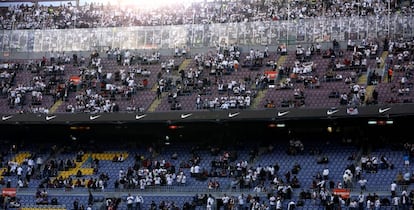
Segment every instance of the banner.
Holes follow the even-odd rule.
[[[70,83],[74,84],[72,85],[77,85],[81,82],[81,78],[78,76],[74,75],[70,77]]]
[[[266,77],[270,80],[276,80],[278,75],[278,71],[268,70],[266,71],[265,72]]]
[[[333,189],[333,193],[334,195],[338,195],[343,199],[348,199],[350,196],[350,190],[348,189]]]
[[[4,196],[15,197],[16,195],[16,188],[3,188],[2,191],[2,196]]]

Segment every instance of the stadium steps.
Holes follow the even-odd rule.
[[[370,85],[368,86],[367,86],[365,90],[366,90],[365,96],[365,100],[364,103],[368,103],[366,102],[371,101],[372,97],[372,94],[375,88],[375,86],[374,85]]]
[[[53,179],[57,179],[55,178],[61,177],[65,179],[71,176],[76,176],[76,175],[79,170],[81,171],[83,176],[89,176],[94,174],[94,172],[93,168],[91,168],[89,164],[86,164],[89,158],[89,156],[93,158],[91,159],[96,159],[104,161],[112,161],[115,156],[119,156],[122,155],[125,160],[129,156],[128,152],[108,152],[106,153],[98,153],[84,154],[82,157],[82,161],[76,163],[76,167],[68,170],[66,171],[60,171],[57,177],[51,178]]]
[[[153,92],[156,92],[157,90],[158,85],[156,82],[151,88],[152,93]]]
[[[365,74],[361,75],[358,79],[357,84],[365,86],[367,83],[367,78],[368,80],[367,74]]]
[[[21,152],[17,154],[12,158],[11,159],[11,160],[16,162],[19,165],[21,165],[25,159],[29,158],[31,156],[30,152]],[[2,172],[6,169],[7,171],[7,167],[4,167],[0,169],[0,172]],[[0,178],[3,178],[3,176],[0,176]]]
[[[253,109],[257,109],[257,108],[260,104],[260,103],[266,95],[267,91],[267,89],[266,89],[262,91],[260,91],[258,92],[256,98],[254,98],[253,103],[252,102],[251,106]]]
[[[277,65],[278,67],[283,66],[284,66],[285,63],[288,56],[287,55],[283,55],[279,57],[277,61]],[[275,82],[280,78],[279,75],[278,78],[277,77]]]
[[[152,102],[147,110],[149,112],[155,112],[160,104],[161,104],[163,97],[164,97],[168,94],[166,93],[162,93],[161,97],[159,100],[156,96],[155,98]],[[192,59],[184,59],[186,60],[182,61],[178,68],[180,70],[176,71],[173,71],[173,75],[176,77],[180,75],[179,74],[178,72],[183,69],[186,69],[191,63]],[[158,85],[154,85],[151,90],[152,92],[156,92],[157,90]]]
[[[59,101],[56,101],[50,109],[50,111],[49,109],[50,113],[55,113],[62,104],[64,102],[61,100],[57,100]]]
[[[265,89],[261,91],[258,91],[256,98],[253,99],[251,107],[254,109],[258,109],[257,108],[260,104],[263,99],[264,99],[267,94],[268,89]],[[283,66],[286,61],[287,57],[286,55],[283,55],[278,58],[277,63],[278,66]],[[278,80],[278,78],[276,78],[275,83],[275,85]],[[253,90],[255,84],[253,84],[252,87]]]
[[[166,94],[167,93],[162,93],[162,97],[159,99],[155,98],[151,104],[150,105],[147,111],[149,112],[153,112],[157,110],[158,106],[161,104],[162,100],[162,99]],[[174,75],[177,76],[178,76],[178,72],[183,69],[186,69],[190,64],[192,60],[190,59],[185,59],[179,66],[178,71],[174,71]],[[157,85],[154,85],[151,90],[152,92],[156,92],[157,90]]]
[[[388,51],[384,51],[381,56],[382,61],[380,65],[380,68],[384,68],[385,67],[385,63],[386,59],[388,56]]]
[[[382,69],[382,73],[379,74],[383,77],[382,78],[383,82],[387,82],[385,81],[389,79],[388,78],[385,74],[386,74],[385,65],[386,60],[388,56],[388,51],[384,51],[381,56],[381,59],[382,61],[380,65],[380,69]]]
[[[187,69],[187,68],[190,64],[192,60],[190,59],[185,59],[179,66],[178,71],[176,72],[178,76],[178,73],[179,71],[185,69],[183,70]]]
[[[162,93],[162,94],[159,100],[157,97],[153,100],[153,101],[149,107],[147,111],[150,112],[154,112],[156,111],[158,106],[161,104],[162,100],[162,98],[166,96],[168,94],[166,93]]]
[[[23,161],[31,156],[30,152],[21,152],[17,154],[16,154],[15,158],[14,158],[16,162],[20,165],[24,162]]]
[[[277,62],[278,67],[279,66],[282,66],[285,62],[287,58],[287,55],[283,55],[281,56],[280,56]]]

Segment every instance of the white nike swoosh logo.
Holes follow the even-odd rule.
[[[96,115],[94,116],[90,116],[90,120],[94,120],[102,116],[100,115]]]
[[[192,116],[192,113],[187,113],[189,114],[181,114],[181,119],[184,119],[189,117]]]
[[[327,111],[327,115],[330,115],[334,114],[340,110],[335,109],[337,110],[329,110]]]
[[[136,115],[135,118],[137,120],[141,119],[147,116],[146,114],[141,114],[143,115]]]
[[[392,108],[390,107],[386,108],[383,108],[385,109],[379,108],[379,113],[383,113],[388,111]]]
[[[46,121],[52,120],[52,119],[56,118],[56,115],[51,115],[53,116],[46,116]]]
[[[10,115],[7,115],[9,116],[2,116],[2,120],[5,121],[12,118],[14,116]]]
[[[228,116],[230,118],[232,118],[240,114],[239,112],[234,112],[236,113],[229,113]]]
[[[277,116],[280,117],[287,115],[290,111],[287,111],[283,112],[278,112]]]

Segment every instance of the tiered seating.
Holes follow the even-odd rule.
[[[81,162],[77,162],[76,167],[70,169],[65,171],[61,171],[58,175],[58,177],[67,178],[70,176],[75,176],[79,170],[80,171],[81,171],[83,175],[92,175],[93,173],[93,169],[91,168],[84,168],[82,167],[86,161],[87,160],[87,156],[86,154],[82,156],[82,160]]]
[[[6,93],[1,100],[5,102],[0,107],[3,113],[28,112],[48,112],[57,100],[64,99],[63,103],[55,108],[57,112],[67,112],[67,105],[76,105],[76,101],[75,97],[78,92],[69,90],[69,80],[71,76],[78,76],[80,73],[80,69],[87,68],[88,62],[88,58],[85,63],[79,66],[75,66],[70,63],[65,63],[65,70],[54,73],[46,69],[39,68],[34,71],[29,70],[36,67],[26,65],[33,60],[23,60],[7,61],[12,62],[19,63],[21,70],[7,70],[10,72],[14,72],[16,76],[11,84],[12,90],[22,87],[30,87],[34,86],[35,78],[40,78],[40,81],[46,85],[45,89],[42,92],[42,100],[35,103],[31,98],[31,91],[27,91],[22,97],[22,102],[20,106],[15,106],[13,102],[8,101],[9,96]],[[171,56],[162,56],[159,62],[154,64],[133,64],[130,68],[135,68],[139,65],[144,69],[152,73],[143,75],[137,73],[135,79],[136,83],[143,83],[144,79],[147,86],[137,91],[131,98],[127,98],[125,94],[117,94],[112,100],[118,104],[120,111],[126,111],[133,107],[138,111],[142,111],[148,108],[156,96],[156,92],[153,88],[157,82],[158,77],[161,73],[160,63],[165,62],[172,58]],[[103,66],[102,76],[109,74],[115,75],[121,69],[128,71],[130,67],[126,66],[118,65],[115,60],[103,57],[101,62]],[[174,58],[178,64],[182,62],[183,58]],[[122,85],[120,80],[116,80],[113,84],[118,85]],[[53,64],[46,60],[44,65]],[[61,91],[60,96],[56,96],[57,91]],[[89,81],[83,81],[86,86]],[[104,88],[102,86],[102,92],[105,93]],[[110,95],[103,95],[108,98]],[[70,91],[65,92],[66,89]],[[113,82],[115,76],[112,79]]]
[[[385,58],[383,58],[384,61],[382,65],[383,69],[381,73],[379,82],[374,89],[378,92],[378,104],[401,103],[412,103],[413,74],[412,72],[413,68],[412,63],[412,49],[411,42],[406,40],[399,40],[394,43],[393,50],[384,54]],[[391,81],[388,81],[388,71],[389,67],[393,69],[393,73]],[[402,77],[405,77],[405,82],[402,86],[401,81]]]
[[[189,92],[186,92],[179,95],[178,99],[181,105],[183,110],[191,110],[195,109],[195,103],[197,94],[196,93],[195,95],[193,91]],[[162,99],[160,103],[155,110],[160,111],[167,111],[171,110],[172,102],[172,100],[167,96]],[[191,69],[189,68],[196,69],[197,67],[195,61],[190,59],[186,59],[187,64],[181,65],[179,66],[179,70],[186,70]],[[179,79],[179,73],[178,71],[174,71],[170,74],[169,74],[164,75],[168,78],[172,79],[173,83],[178,83],[175,81],[181,81],[181,79]],[[169,92],[173,91],[175,90],[169,90],[171,91]]]
[[[144,80],[146,80],[147,86],[139,89],[132,94],[131,98],[128,98],[120,89],[120,93],[115,95],[115,97],[110,99],[119,106],[119,110],[124,112],[128,110],[128,108],[140,108],[144,109],[148,108],[151,103],[155,97],[155,93],[150,89],[156,82],[156,78],[159,72],[160,72],[159,63],[155,64],[149,65],[140,65],[142,69],[151,72],[149,75],[145,75],[135,74],[136,78],[135,79],[136,83],[144,83]],[[128,66],[118,65],[115,60],[104,58],[102,59],[103,71],[102,76],[106,76],[108,74],[112,74],[111,83],[118,86],[122,86],[120,79],[116,76],[120,70],[124,70],[127,72],[132,68],[136,68],[139,64]],[[70,92],[69,95],[68,100],[61,105],[58,110],[60,112],[65,112],[68,105],[76,106],[76,103],[75,97],[78,92]],[[105,91],[105,87],[101,87],[101,91],[107,99],[110,94]],[[72,75],[79,75],[79,70],[71,71]],[[161,62],[165,59],[163,58],[160,62]]]
[[[339,95],[344,93],[349,94],[351,90],[352,85],[355,84],[366,87],[366,81],[362,83],[358,82],[359,77],[366,74],[366,68],[374,68],[376,64],[374,58],[367,58],[367,63],[366,67],[358,66],[352,66],[352,64],[344,64],[346,59],[350,61],[353,60],[353,54],[349,51],[345,51],[342,56],[337,56],[334,63],[332,63],[332,58],[326,58],[322,55],[314,54],[310,60],[313,62],[313,67],[312,72],[299,74],[292,73],[293,64],[299,59],[294,52],[289,52],[286,60],[282,66],[291,70],[287,79],[285,76],[280,77],[276,82],[276,89],[269,88],[264,99],[260,103],[260,107],[265,106],[269,101],[273,101],[276,107],[296,107],[300,106],[313,107],[335,107],[340,105]],[[294,95],[295,89],[303,92],[303,98],[299,98]],[[351,78],[350,82],[346,84],[346,78]],[[340,67],[335,67],[337,63],[344,65]],[[335,96],[334,92],[339,94]],[[290,83],[286,82],[291,79]]]
[[[124,171],[128,169],[128,167],[132,167],[134,163],[133,157],[130,156],[128,152],[118,151],[108,151],[104,153],[93,153],[92,156],[95,160],[95,158],[99,160],[99,170],[97,174],[93,174],[93,176],[86,176],[88,177],[92,177],[96,178],[98,174],[105,173],[109,176],[110,183],[109,181],[107,188],[110,189],[114,189],[114,184],[113,184],[119,177],[119,170],[123,169]],[[121,162],[114,162],[113,160],[115,156],[119,158],[121,154],[124,158],[125,159]]]
[[[292,68],[297,58],[294,52],[288,52],[285,62],[277,67],[286,69],[277,77],[275,88],[266,89],[264,96],[258,99],[256,108],[262,108],[270,101],[274,101],[276,107],[295,107],[299,106],[314,107],[331,107],[340,105],[338,95],[345,93],[350,93],[352,84],[357,83],[364,87],[368,86],[366,79],[358,79],[365,78],[371,71],[378,70],[375,58],[367,58],[367,67],[363,68],[346,64],[339,68],[331,63],[331,58],[325,58],[321,55],[313,55],[310,61],[314,63],[312,72],[304,74],[292,74]],[[191,69],[199,69],[194,59],[163,55],[157,64],[137,64],[152,73],[148,75],[135,74],[137,83],[147,80],[147,87],[136,91],[130,98],[120,93],[110,100],[118,105],[121,112],[135,110],[142,111],[147,110],[157,97],[156,89],[160,78],[166,80],[171,80],[173,84],[164,89],[164,93],[159,104],[155,104],[154,111],[171,111],[171,97],[165,96],[176,91],[178,86],[186,87],[181,82],[179,70],[187,72]],[[242,52],[240,59],[241,68],[237,71],[225,73],[221,76],[212,75],[206,67],[199,76],[199,80],[209,81],[210,85],[196,88],[192,87],[187,91],[181,91],[176,99],[180,104],[182,110],[193,110],[207,108],[205,100],[210,101],[216,98],[229,97],[235,96],[232,92],[229,96],[227,91],[219,92],[217,88],[219,82],[223,82],[226,87],[230,81],[245,82],[247,90],[251,91],[250,95],[251,101],[255,100],[256,91],[260,91],[262,87],[255,85],[255,80],[271,67],[265,65],[270,60],[276,61],[281,56],[270,52],[270,57],[264,59],[263,65],[252,69],[247,65],[243,63],[247,52]],[[10,105],[7,100],[7,96],[3,94],[3,102],[0,108],[5,114],[19,111],[32,112],[42,112],[40,108],[51,109],[54,102],[59,100],[53,93],[55,89],[64,87],[70,76],[79,74],[81,66],[77,67],[70,64],[65,64],[65,71],[56,75],[47,70],[31,71],[27,70],[19,71],[14,71],[16,75],[11,87],[15,90],[19,85],[32,86],[35,76],[41,76],[43,83],[47,84],[41,103],[32,103],[31,95],[28,91],[23,98],[24,102],[22,108]],[[410,89],[412,85],[409,60],[404,60],[402,64],[409,68],[405,71],[395,69],[392,83],[378,82],[375,89],[379,94],[378,103],[396,102],[401,103],[412,101],[412,90],[404,94],[399,94],[400,82],[403,76],[407,77],[406,87]],[[129,67],[120,65],[112,58],[102,58],[101,62],[103,65],[102,76],[109,74],[115,75],[121,69],[128,71]],[[69,91],[62,104],[55,107],[57,112],[67,112],[68,105],[76,105],[76,96],[79,92]],[[181,69],[175,69],[169,72],[160,68],[162,62],[167,63],[170,59],[174,59],[176,64]],[[345,59],[352,60],[353,51],[345,51],[341,57],[335,58],[340,64],[345,63]],[[304,99],[296,99],[294,95],[295,89],[303,91]],[[291,80],[289,88],[280,88],[280,83],[285,83],[287,79]],[[101,86],[101,92],[106,100],[110,98]],[[199,94],[203,104],[197,107],[196,103]],[[113,84],[121,85],[120,81],[112,78]],[[310,83],[304,82],[303,77],[309,78]],[[28,60],[14,60],[23,64]],[[313,85],[315,77],[320,81]],[[350,83],[344,82],[348,78],[352,78]],[[187,65],[180,66],[181,62]],[[134,63],[131,67],[137,67]],[[380,75],[383,79],[386,75]],[[363,101],[367,103],[372,101]]]
[[[143,194],[145,201],[145,208],[153,201],[158,204],[162,201],[173,202],[181,208],[184,203],[193,201],[192,196],[196,193],[210,193],[216,198],[220,198],[225,192],[232,196],[237,196],[241,194],[253,194],[253,187],[243,189],[231,187],[232,176],[220,177],[208,177],[204,180],[192,177],[186,164],[192,165],[190,161],[195,153],[200,159],[200,167],[210,172],[212,168],[212,161],[220,160],[224,151],[237,152],[237,157],[229,162],[230,167],[244,160],[248,161],[250,170],[254,170],[258,167],[265,167],[278,164],[280,168],[276,174],[285,181],[285,174],[292,169],[295,164],[299,164],[301,168],[298,173],[291,176],[296,176],[300,182],[300,189],[294,189],[294,196],[292,200],[299,200],[298,194],[302,189],[313,191],[312,187],[316,174],[321,173],[327,167],[330,171],[328,182],[332,180],[335,184],[342,181],[344,170],[351,164],[359,165],[359,159],[350,160],[347,158],[354,154],[356,158],[360,157],[359,148],[352,145],[332,141],[328,143],[324,140],[307,140],[303,142],[305,150],[294,155],[287,154],[289,147],[287,143],[275,143],[272,150],[265,144],[224,148],[218,153],[213,156],[209,147],[199,147],[195,144],[188,144],[176,143],[159,150],[155,153],[142,149],[118,150],[114,147],[112,151],[85,153],[82,157],[81,162],[77,162],[75,169],[60,172],[58,176],[69,177],[74,176],[77,170],[83,170],[84,174],[82,179],[96,179],[102,173],[108,174],[109,180],[106,190],[97,189],[91,193],[97,193],[96,198],[103,201],[107,192],[120,192],[122,200],[120,208],[125,208],[126,204],[125,200],[126,194],[130,189],[114,188],[114,183],[119,177],[119,169],[127,170],[135,164],[134,154],[141,155],[146,159],[153,161],[165,160],[175,167],[176,173],[183,172],[187,177],[186,185],[174,182],[172,186],[149,186],[138,192],[132,190],[131,195]],[[404,152],[400,150],[382,149],[373,148],[369,155],[378,157],[384,154],[393,165],[395,169],[379,169],[377,173],[369,173],[364,170],[362,175],[368,180],[367,190],[371,192],[389,192],[389,185],[394,179],[399,171],[404,172],[408,170],[402,161]],[[74,200],[78,199],[79,203],[86,206],[88,202],[88,189],[82,188],[77,188],[67,191],[56,189],[46,189],[49,193],[49,201],[53,198],[57,198],[60,206],[36,206],[34,196],[30,194],[37,188],[39,181],[33,180],[29,188],[18,191],[18,196],[24,209],[55,209],[70,208],[73,204]],[[99,160],[98,174],[92,173],[90,166],[87,161],[90,157]],[[314,205],[312,200],[305,200],[303,209],[313,209],[322,208],[318,199]],[[217,190],[208,190],[207,183],[211,180],[217,180],[221,187]],[[56,158],[64,160],[77,158],[75,153],[57,154]],[[18,163],[29,156],[30,152],[22,152],[13,156]],[[359,186],[355,179],[351,188],[353,195],[359,193]],[[329,158],[329,163],[323,164],[317,164],[317,159],[322,156]],[[265,179],[263,183],[270,193],[272,179]],[[258,148],[258,155],[252,159],[249,153],[252,148]],[[115,156],[119,157],[124,156],[124,162],[112,162]],[[263,202],[269,202],[264,194],[259,193]],[[286,206],[291,199],[285,199],[282,204]],[[175,195],[162,194],[172,192],[181,192]],[[315,149],[319,150],[319,154],[309,153]],[[153,196],[153,192],[159,192],[162,196]],[[172,158],[173,154],[178,154],[177,159]],[[410,184],[408,190],[414,189]],[[110,146],[106,144],[105,148]]]
[[[31,156],[30,152],[20,152],[18,153],[9,159],[10,161],[14,162],[18,165],[23,165],[21,164],[25,161],[24,160]],[[5,170],[7,170],[7,165],[6,167],[0,168],[0,171],[3,172]],[[0,173],[0,179],[5,177],[3,177]]]
[[[201,72],[194,86],[189,86],[189,91],[183,91],[178,93],[177,99],[181,105],[181,110],[223,109],[219,106],[214,108],[209,106],[209,101],[213,101],[217,98],[219,102],[225,101],[225,98],[229,101],[231,97],[244,96],[248,95],[252,103],[257,93],[258,87],[254,85],[256,79],[258,79],[263,74],[265,70],[271,68],[266,66],[266,64],[270,59],[274,60],[273,55],[271,53],[272,58],[268,57],[263,60],[261,65],[251,66],[248,64],[244,64],[247,53],[243,52],[240,56],[239,63],[239,69],[230,72],[225,70],[220,74],[212,73],[209,69],[202,65],[198,66],[195,60],[192,60],[191,63],[182,70],[187,72],[191,69],[195,70],[201,68]],[[234,94],[233,90],[227,91],[227,84],[233,81],[236,82],[237,86],[244,82],[246,93]],[[157,107],[156,111],[164,111],[171,110],[172,99],[167,97],[162,100],[161,104]],[[223,83],[224,87],[224,91],[219,91],[218,89],[219,83]],[[235,106],[231,106],[228,108],[250,108],[250,107],[236,105]],[[198,81],[207,81],[209,85],[205,84],[202,88]],[[175,75],[174,79],[181,83],[181,79],[179,75]],[[196,105],[197,98],[200,98],[201,102],[198,106]],[[176,91],[176,85],[174,85],[173,90],[169,91],[170,92]],[[184,89],[186,85],[180,84]]]

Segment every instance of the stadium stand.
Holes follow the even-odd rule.
[[[412,103],[414,46],[412,25],[413,3],[409,1],[309,1],[235,0],[223,1],[178,2],[155,8],[97,3],[74,5],[15,4],[0,8],[0,111],[1,115],[0,160],[1,209],[39,210],[88,209],[218,209],[230,210],[237,209],[414,209],[413,167],[414,147],[411,130],[412,110],[404,112],[393,107]],[[287,110],[265,120],[230,121],[245,111]],[[323,108],[324,118],[282,118],[294,110],[311,111]],[[119,120],[121,116],[134,113],[135,120],[141,120],[151,113],[163,116],[162,120],[134,123]],[[375,118],[358,117],[358,108],[375,109]],[[113,114],[107,122],[92,122],[106,113]],[[199,118],[191,119],[194,113],[211,116],[207,122]],[[74,120],[53,122],[59,113]],[[89,122],[69,117],[88,115]],[[346,117],[340,118],[334,114],[346,109]],[[178,118],[172,118],[170,113],[179,113]],[[219,116],[224,110],[227,120]]]
[[[348,207],[354,199],[358,201],[359,191],[366,196],[364,203],[372,193],[392,201],[393,197],[389,190],[389,185],[394,182],[398,185],[395,193],[412,196],[412,166],[404,161],[406,155],[412,158],[412,143],[400,143],[370,144],[367,149],[355,139],[320,138],[322,134],[316,139],[299,137],[277,142],[266,140],[253,142],[240,140],[236,144],[221,142],[210,142],[202,140],[198,143],[174,142],[170,145],[159,143],[143,142],[132,147],[133,142],[124,141],[122,145],[117,146],[110,141],[102,139],[100,147],[93,147],[94,142],[82,143],[71,141],[59,144],[61,148],[43,162],[34,159],[38,156],[19,151],[29,149],[20,144],[15,145],[14,150],[8,150],[3,158],[7,166],[2,175],[2,186],[17,189],[16,199],[23,209],[75,209],[74,205],[96,208],[117,203],[119,209],[128,209],[128,197],[132,196],[134,203],[137,196],[142,196],[144,209],[150,209],[153,200],[156,205],[177,206],[180,210],[185,205],[189,205],[188,209],[194,208],[199,209],[205,207],[208,194],[213,197],[218,206],[223,206],[222,201],[227,194],[234,201],[233,207],[244,201],[244,206],[252,205],[273,206],[280,198],[285,209],[292,201],[306,209],[321,208],[325,205],[337,205],[334,197],[336,192],[345,192],[347,197],[342,197],[339,201],[341,206]],[[367,180],[363,189],[360,180]],[[110,147],[113,151],[99,150]],[[381,202],[381,206],[388,208],[386,203]],[[6,161],[9,159],[17,162]]]
[[[328,57],[311,52],[312,46],[308,47],[309,56],[289,53],[283,56],[284,64],[277,64],[280,55],[275,52],[255,50],[251,49],[249,53],[241,53],[237,46],[224,47],[205,54],[197,54],[192,58],[187,58],[183,55],[177,56],[162,55],[158,52],[134,54],[126,50],[115,50],[104,57],[95,52],[87,58],[82,56],[79,61],[64,54],[57,54],[56,58],[33,60],[21,60],[9,61],[3,65],[2,102],[1,110],[5,113],[30,112],[49,113],[53,106],[53,112],[86,112],[90,113],[111,112],[142,112],[151,109],[159,111],[179,110],[250,109],[252,103],[259,105],[255,108],[272,107],[315,107],[362,106],[372,104],[407,103],[412,102],[412,42],[397,42],[398,48],[390,46],[391,50],[384,50],[388,55],[384,61],[377,63],[378,55],[383,53],[383,48],[372,53],[368,50],[346,51],[342,49],[332,50],[333,46],[323,51],[334,53]],[[393,79],[388,82],[388,69],[394,69]],[[378,48],[379,43],[359,47]],[[297,51],[302,51],[304,47],[298,46]],[[393,63],[394,56],[398,60]],[[257,98],[259,92],[263,95]],[[273,105],[268,104],[273,101]]]

